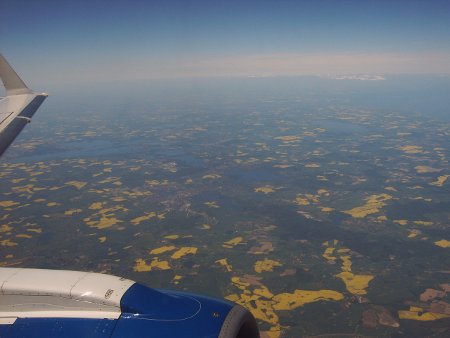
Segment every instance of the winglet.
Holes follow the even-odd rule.
[[[5,87],[7,96],[11,95],[26,94],[33,93],[25,84],[5,59],[1,53],[0,55],[0,77]]]

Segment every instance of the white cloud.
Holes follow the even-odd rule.
[[[337,75],[332,75],[330,74],[325,77],[337,80],[349,80],[370,81],[381,81],[385,80],[385,77],[381,75],[358,74],[347,75],[345,74]]]

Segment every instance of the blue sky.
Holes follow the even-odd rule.
[[[128,80],[165,77],[279,75],[363,73],[375,74],[406,73],[450,73],[450,1],[425,0],[355,1],[348,0],[274,1],[215,1],[130,0],[52,1],[1,0],[0,23],[0,49],[12,64],[32,80],[44,77],[52,83]]]

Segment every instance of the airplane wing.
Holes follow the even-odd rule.
[[[0,99],[0,157],[21,131],[27,123],[31,122],[31,118],[48,95],[44,93],[36,93],[29,89],[0,53],[0,77],[4,85],[6,92],[6,96]]]

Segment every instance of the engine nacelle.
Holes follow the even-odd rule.
[[[236,337],[247,338],[260,337],[255,319],[248,310],[241,306],[227,301],[181,292],[153,289],[127,279],[104,274],[62,270],[0,268],[1,291],[0,296],[0,336],[4,338],[23,337],[45,337],[49,338],[64,337],[120,338],[157,337],[190,337],[194,338],[209,337],[232,338]]]

